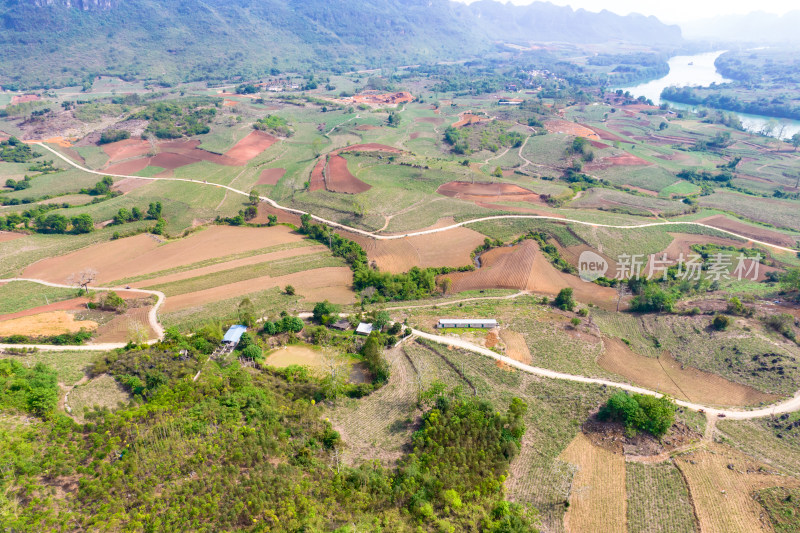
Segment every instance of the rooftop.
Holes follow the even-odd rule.
[[[247,327],[243,325],[232,325],[225,334],[223,338],[223,342],[237,344],[241,338],[242,334],[247,330]]]

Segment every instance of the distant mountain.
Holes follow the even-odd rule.
[[[758,11],[745,15],[730,15],[689,22],[681,24],[686,39],[709,39],[732,42],[769,43],[785,44],[790,43],[800,43],[800,11],[792,11],[781,16]]]
[[[0,0],[0,85],[39,86],[71,84],[100,73],[173,82],[235,76],[254,77],[274,69],[284,70],[320,67],[349,69],[355,66],[378,66],[386,62],[419,62],[467,57],[487,52],[500,40],[590,43],[617,40],[649,44],[678,43],[681,39],[679,29],[639,15],[620,16],[607,12],[593,13],[541,3],[521,7],[484,0],[468,6],[447,0]]]
[[[605,10],[595,13],[581,9],[574,11],[570,6],[557,6],[548,2],[534,2],[530,4],[517,6],[510,3],[502,4],[492,0],[481,0],[468,5],[469,9],[493,38],[508,40],[548,42],[562,42],[583,44],[613,41],[624,41],[654,45],[674,45],[680,43],[682,39],[680,28],[676,25],[668,26],[652,16],[648,17],[638,14],[623,16]]]

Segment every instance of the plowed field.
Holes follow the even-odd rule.
[[[263,170],[257,183],[257,185],[276,185],[279,181],[285,174],[286,170],[282,168],[272,168]]]
[[[338,155],[334,155],[329,160],[328,165],[326,187],[329,191],[334,192],[353,194],[363,193],[372,187],[352,175],[347,167],[347,161],[342,157]]]
[[[767,520],[763,509],[752,496],[752,491],[774,486],[795,487],[800,483],[794,478],[769,474],[767,470],[761,470],[763,465],[756,463],[733,449],[717,444],[709,444],[708,448],[675,457],[675,464],[681,471],[688,484],[701,531],[705,533],[756,532],[768,532],[772,530]]]
[[[17,239],[22,237],[26,235],[20,233],[10,232],[4,231],[0,231],[0,242],[5,242]]]
[[[511,248],[495,249],[481,256],[483,267],[473,272],[453,273],[445,275],[452,280],[451,294],[467,290],[502,288],[529,290],[537,293],[556,296],[562,288],[573,287],[575,299],[583,303],[591,303],[607,309],[614,308],[617,294],[614,289],[585,282],[576,276],[564,273],[554,268],[544,255],[539,252],[538,246],[533,240],[527,240]]]
[[[749,225],[729,218],[723,215],[717,215],[698,220],[700,222],[718,228],[734,232],[743,236],[766,242],[780,245],[786,247],[790,247],[796,245],[795,240],[790,236],[768,229]]]
[[[390,240],[378,240],[355,234],[340,232],[343,236],[357,241],[366,251],[370,262],[375,264],[381,270],[393,273],[403,273],[415,266],[422,268],[443,266],[458,267],[472,264],[470,253],[486,239],[483,235],[468,228],[460,227],[441,234],[429,234]]]
[[[141,308],[130,309],[124,314],[115,317],[110,321],[98,327],[92,340],[96,343],[108,343],[127,342],[132,339],[134,330],[141,329],[146,335],[148,339],[156,338],[156,335],[150,326],[148,314],[151,307],[139,307]]]
[[[577,467],[570,492],[570,505],[564,518],[564,526],[567,532],[572,533],[605,532],[603,533],[626,532],[626,477],[624,456],[596,446],[581,432],[575,438],[558,458]]]
[[[617,166],[648,166],[653,164],[634,155],[627,154],[602,158],[584,166],[588,170],[594,170],[605,169]]]
[[[242,166],[277,142],[277,138],[267,133],[258,130],[254,130],[238,142],[229,150],[224,155],[235,161],[235,166]]]
[[[560,133],[577,136],[580,136],[590,140],[599,140],[600,138],[598,134],[590,128],[577,123],[557,119],[555,120],[549,120],[545,122],[546,129],[551,133]]]
[[[636,354],[624,343],[618,339],[606,338],[604,342],[605,348],[604,352],[598,359],[598,364],[605,369],[625,377],[635,384],[647,388],[660,391],[678,399],[709,405],[740,406],[757,405],[763,402],[770,403],[779,399],[774,395],[763,393],[751,387],[732,382],[717,375],[679,364],[673,357],[666,353],[657,359]]]
[[[460,128],[469,125],[477,124],[485,122],[489,122],[491,119],[485,116],[481,115],[476,115],[468,112],[466,113],[459,114],[460,120],[452,124],[452,127],[456,128]]]
[[[172,241],[162,245],[146,234],[97,244],[65,255],[42,260],[25,269],[23,276],[60,283],[64,282],[67,277],[90,267],[98,272],[96,284],[100,284],[168,269],[178,266],[280,244],[300,241],[302,237],[283,225],[270,228],[241,228],[226,226],[213,226],[184,238]]]

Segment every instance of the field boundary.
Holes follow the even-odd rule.
[[[310,215],[314,220],[332,227],[337,228],[379,240],[390,240],[444,232],[475,223],[495,220],[518,219],[550,220],[556,222],[577,224],[593,227],[602,227],[616,229],[634,229],[661,226],[674,226],[687,225],[700,227],[724,233],[757,244],[790,253],[797,253],[798,250],[754,239],[726,230],[698,222],[690,221],[670,221],[656,222],[634,225],[616,225],[588,222],[580,220],[544,215],[496,215],[467,220],[444,227],[393,235],[382,235],[352,227],[311,214],[298,209],[283,206],[268,197],[260,196],[259,199],[269,204],[274,208],[298,215]],[[61,153],[38,141],[36,144],[51,152],[69,164],[80,170],[97,175],[153,181],[166,180],[193,183],[221,188],[245,196],[249,196],[249,192],[242,191],[229,186],[199,180],[184,178],[169,178],[147,177],[105,173],[88,169],[79,165]]]

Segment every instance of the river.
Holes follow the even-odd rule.
[[[674,56],[668,62],[670,70],[667,75],[659,79],[629,87],[621,87],[623,91],[628,91],[636,97],[643,96],[651,100],[658,105],[665,101],[677,109],[693,109],[693,106],[669,101],[662,100],[660,95],[664,88],[671,86],[698,86],[705,87],[730,81],[724,78],[717,70],[714,61],[726,51],[717,51],[687,56]],[[738,116],[746,130],[757,133],[762,132],[768,123],[777,124],[771,134],[776,137],[780,135],[785,139],[796,133],[800,133],[800,121],[739,113],[733,113]]]

